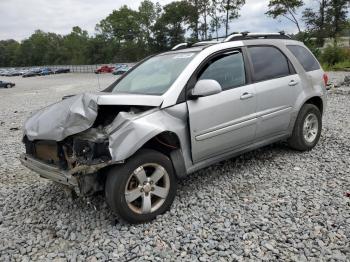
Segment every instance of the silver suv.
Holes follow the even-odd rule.
[[[212,164],[281,140],[287,140],[292,148],[302,151],[311,150],[319,140],[325,103],[327,77],[312,54],[302,43],[292,40],[284,34],[244,34],[231,35],[223,41],[200,42],[195,44],[180,44],[171,51],[150,57],[139,63],[102,92],[82,94],[67,98],[35,113],[25,123],[23,140],[27,152],[19,157],[23,165],[47,178],[75,189],[80,195],[88,195],[101,191],[105,192],[106,200],[113,212],[123,220],[133,223],[149,221],[169,209],[175,197],[177,180]]]

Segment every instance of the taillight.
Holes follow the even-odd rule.
[[[328,76],[328,75],[324,73],[323,78],[323,79],[326,87],[328,84],[328,79],[329,81]]]

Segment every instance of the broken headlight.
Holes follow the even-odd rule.
[[[94,164],[98,163],[105,162],[111,159],[111,158],[109,150],[109,144],[108,140],[103,141],[98,143],[80,139],[74,139],[73,144],[73,151],[75,155],[77,161],[81,164]]]

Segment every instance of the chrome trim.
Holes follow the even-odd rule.
[[[170,50],[174,51],[177,50],[182,47],[187,47],[188,45],[188,43],[181,43],[175,46]]]
[[[257,118],[253,118],[253,119],[248,120],[238,123],[232,124],[228,126],[221,128],[199,135],[195,137],[196,141],[200,141],[212,138],[213,137],[220,135],[237,130],[247,126],[253,125],[253,124],[257,123],[258,119]]]

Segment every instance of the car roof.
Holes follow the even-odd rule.
[[[172,48],[172,50],[163,54],[175,53],[194,52],[199,52],[209,47],[210,46],[223,44],[229,42],[238,42],[244,46],[249,44],[251,40],[259,40],[259,43],[265,44],[279,44],[282,42],[280,41],[303,44],[302,43],[292,39],[291,37],[287,35],[282,31],[277,33],[252,33],[246,32],[238,33],[234,33],[226,37],[222,37],[215,39],[208,40],[202,41],[195,43],[181,43]]]
[[[247,46],[251,44],[253,45],[257,44],[262,45],[277,45],[282,43],[287,44],[300,45],[304,45],[302,42],[291,39],[249,39],[245,40],[239,40],[233,41],[231,42],[235,42],[240,46]],[[171,54],[177,54],[194,52],[198,53],[210,47],[215,46],[219,47],[222,45],[223,48],[226,48],[228,42],[210,42],[212,43],[207,43],[201,44],[197,46],[193,46],[177,50],[173,50],[158,54],[155,56],[159,56]]]

